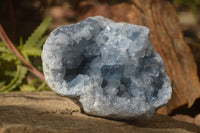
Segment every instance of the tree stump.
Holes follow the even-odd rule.
[[[194,60],[193,56],[189,47],[185,42],[183,38],[181,27],[175,10],[169,2],[160,0],[133,0],[126,3],[119,3],[110,5],[107,3],[95,3],[89,2],[80,4],[79,16],[78,17],[79,21],[90,16],[95,16],[100,15],[105,17],[110,18],[118,22],[126,22],[138,25],[144,25],[150,29],[150,38],[153,45],[157,52],[160,54],[164,61],[166,66],[167,72],[170,78],[173,90],[172,97],[168,104],[158,110],[158,112],[164,114],[168,114],[174,109],[183,105],[188,105],[188,107],[191,107],[195,100],[200,97],[200,88],[199,79],[197,75],[197,67]]]

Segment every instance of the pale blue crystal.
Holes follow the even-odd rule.
[[[51,89],[59,94],[72,98],[80,102],[82,108],[87,114],[118,119],[128,119],[152,116],[156,108],[158,108],[167,103],[171,96],[172,91],[169,79],[165,71],[165,66],[163,61],[159,55],[154,49],[149,40],[149,29],[143,26],[133,25],[126,23],[117,23],[109,19],[104,18],[100,16],[90,17],[76,24],[65,26],[61,26],[52,32],[44,45],[42,54],[43,68],[47,84],[51,87]]]

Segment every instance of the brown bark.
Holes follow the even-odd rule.
[[[172,98],[167,105],[158,110],[159,113],[166,114],[170,113],[174,109],[183,105],[188,104],[188,107],[191,107],[195,100],[200,97],[200,88],[199,79],[197,75],[197,67],[194,61],[193,56],[189,47],[184,41],[182,33],[180,24],[175,10],[169,2],[160,0],[133,0],[129,3],[121,3],[113,5],[109,5],[104,4],[98,5],[93,4],[88,10],[84,12],[80,10],[82,12],[79,17],[79,21],[87,17],[99,15],[107,17],[119,22],[120,21],[126,22],[139,25],[144,25],[150,29],[150,37],[152,44],[156,50],[162,57],[165,63],[167,72],[170,78],[172,84],[173,90]],[[102,8],[104,10],[102,13]]]

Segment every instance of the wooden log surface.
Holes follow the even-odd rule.
[[[189,123],[178,121],[173,119],[168,116],[160,115],[156,115],[151,118],[153,119],[145,120],[119,121],[112,120],[90,116],[81,113],[81,109],[68,98],[57,95],[53,92],[43,92],[15,92],[0,94],[0,133],[167,133],[171,132],[176,133],[187,133],[198,132],[200,131],[200,127]]]

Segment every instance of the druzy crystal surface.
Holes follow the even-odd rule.
[[[167,103],[171,96],[172,89],[171,88],[170,81],[166,73],[164,62],[159,55],[154,49],[149,39],[149,29],[143,26],[134,25],[126,23],[117,23],[109,19],[99,16],[94,17],[90,17],[75,24],[65,26],[61,26],[52,32],[44,44],[42,56],[43,66],[46,81],[52,90],[59,94],[76,100],[85,113],[92,115],[117,119],[127,119],[145,117],[149,117],[153,115],[155,109]]]

